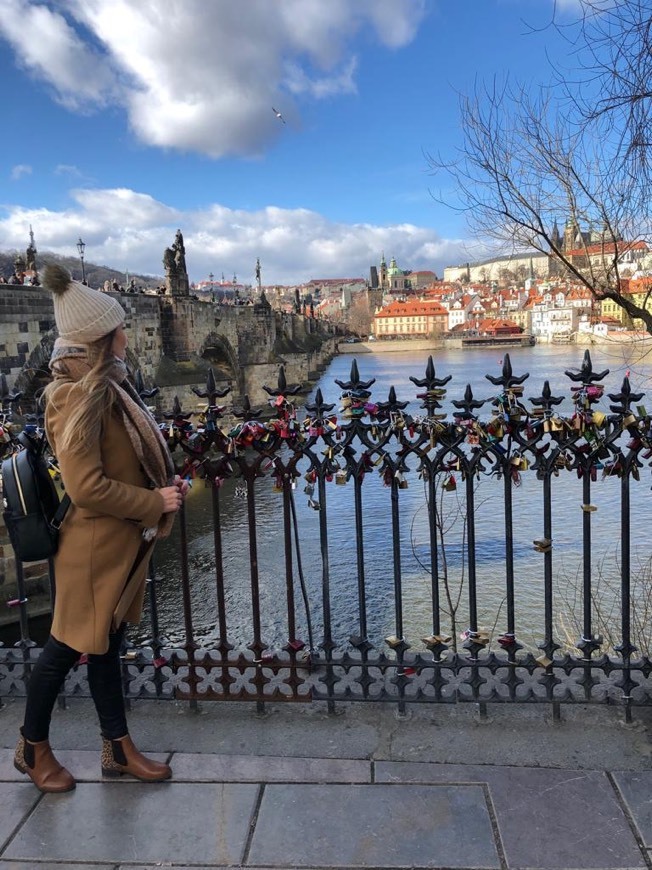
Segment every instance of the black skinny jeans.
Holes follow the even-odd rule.
[[[23,731],[23,736],[32,743],[48,740],[51,717],[55,702],[68,673],[80,657],[81,653],[50,636],[36,664],[29,681]],[[99,719],[102,735],[109,739],[119,739],[128,733],[122,684],[120,658],[120,649],[126,628],[124,622],[115,633],[109,635],[109,647],[106,653],[89,655],[87,669],[89,686]]]

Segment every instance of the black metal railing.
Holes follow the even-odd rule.
[[[197,584],[191,568],[188,510],[181,509],[176,537],[178,578],[166,577],[163,586],[153,563],[148,584],[149,638],[124,651],[124,684],[127,697],[256,701],[324,701],[332,711],[338,701],[391,701],[403,712],[412,703],[475,702],[484,713],[488,702],[545,702],[559,715],[560,703],[621,703],[629,720],[633,706],[651,704],[649,649],[636,647],[632,626],[646,623],[649,574],[632,571],[632,494],[645,499],[639,471],[652,457],[652,421],[625,376],[619,391],[605,395],[602,383],[609,371],[595,372],[587,350],[580,371],[568,371],[569,395],[554,396],[547,380],[540,395],[524,398],[526,374],[516,376],[506,354],[499,377],[485,376],[495,389],[490,399],[478,400],[469,385],[458,400],[447,397],[449,377],[438,377],[431,357],[423,378],[410,378],[418,390],[419,411],[411,413],[392,387],[384,401],[371,396],[374,379],[362,380],[354,360],[348,381],[339,381],[341,407],[326,403],[319,389],[303,410],[297,408],[298,386],[288,386],[281,368],[276,388],[265,388],[275,412],[271,419],[245,401],[228,427],[211,371],[204,391],[195,391],[205,402],[198,416],[184,411],[178,402],[160,421],[182,475],[206,483],[212,512],[211,585],[202,573],[202,595],[214,598],[211,643],[197,641]],[[14,647],[0,649],[0,695],[22,694],[38,650],[31,637],[22,566],[17,566],[20,639]],[[279,533],[274,571],[281,577],[269,595],[268,569],[261,580],[260,491],[270,483],[280,498],[280,510],[273,509]],[[566,516],[570,502],[576,507],[580,490],[576,582],[556,560],[554,513]],[[246,590],[246,607],[236,599],[225,553],[225,517],[233,512],[233,498],[240,498],[246,535],[236,553],[239,582]],[[338,484],[349,485],[346,570],[337,564],[345,538],[332,539],[330,518]],[[180,595],[173,642],[161,616],[159,595],[176,584]],[[418,554],[406,531],[405,490],[411,486],[411,525],[422,506],[426,515]],[[613,565],[595,564],[595,530],[618,546]],[[370,514],[384,512],[384,531],[373,538],[375,569],[368,577]],[[598,526],[593,494],[608,487],[610,511],[606,525]],[[415,558],[419,565],[419,636],[414,636],[412,595]],[[68,679],[67,694],[85,691],[83,662]],[[521,615],[524,591],[535,587],[536,606],[525,621]],[[486,523],[491,523],[491,571],[487,574]],[[461,529],[458,545],[449,543],[455,520]],[[579,624],[577,637],[560,629],[560,614],[566,627]],[[17,398],[3,389],[4,413]],[[297,483],[302,482],[307,502],[297,504]],[[524,554],[523,536],[540,527]],[[492,412],[481,419],[478,412],[488,403]],[[454,497],[453,520],[445,503]],[[607,625],[609,640],[596,631]],[[607,574],[607,591],[597,582]]]

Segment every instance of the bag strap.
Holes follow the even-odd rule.
[[[69,494],[64,494],[55,513],[50,522],[51,527],[58,530],[60,527],[71,503],[71,500]]]

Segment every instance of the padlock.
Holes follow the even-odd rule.
[[[347,483],[348,477],[347,471],[343,469],[336,471],[335,478],[335,483],[338,485],[344,485]]]
[[[451,473],[444,482],[442,486],[445,491],[456,491],[457,485],[455,477]]]

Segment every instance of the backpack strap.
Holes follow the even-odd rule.
[[[64,518],[71,503],[70,495],[64,494],[55,513],[50,522],[50,525],[55,529],[59,529]]]

